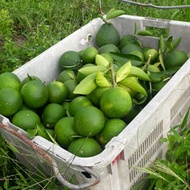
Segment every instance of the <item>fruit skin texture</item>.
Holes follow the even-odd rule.
[[[100,100],[100,107],[104,114],[110,118],[121,118],[125,116],[131,109],[132,105],[132,102],[131,97],[127,91],[120,87],[113,87],[104,92]]]
[[[35,80],[27,82],[25,85],[22,86],[21,90],[21,94],[23,98],[24,103],[28,106],[32,108],[39,108],[45,105],[48,100],[49,95],[47,87],[43,82]]]
[[[116,136],[126,127],[126,123],[121,119],[110,119],[108,120],[107,120],[103,129],[98,136],[99,136],[99,141],[102,145],[106,145],[112,138]]]
[[[39,125],[40,123],[40,119],[38,115],[33,111],[29,110],[21,110],[19,111],[13,116],[12,121],[13,124],[25,130],[26,132],[29,129],[34,129],[38,123]]]
[[[55,103],[51,103],[47,105],[43,110],[42,114],[42,118],[44,125],[48,128],[54,128],[55,124],[63,117],[66,115],[66,112],[63,106],[59,104]]]
[[[11,88],[17,90],[19,92],[21,88],[21,82],[17,75],[11,72],[3,72],[5,73],[1,73],[0,76],[0,89],[3,88]]]
[[[123,36],[120,41],[119,46],[120,50],[121,49],[128,44],[135,44],[141,47],[142,46],[140,41],[135,37],[135,35],[128,34],[124,36]]]
[[[82,136],[87,137],[92,137],[96,135],[103,129],[105,122],[105,118],[103,113],[97,108],[93,106],[87,106],[83,107],[75,113],[74,120],[74,128],[76,132]]]
[[[28,82],[32,80],[37,80],[41,81],[41,79],[39,77],[35,76],[28,76],[25,78],[24,79],[22,82],[22,86]]]
[[[174,67],[180,67],[187,61],[188,57],[184,51],[176,50],[172,50],[174,51],[169,52],[164,59],[164,61],[163,59],[166,69],[168,69]]]
[[[91,46],[90,46],[86,48],[83,53],[81,57],[82,57],[82,59],[85,64],[90,63],[94,63],[95,61],[95,57],[98,53],[98,51],[95,47]]]
[[[101,46],[98,50],[99,54],[106,53],[110,54],[108,53],[113,52],[119,53],[117,52],[119,52],[119,48],[113,44],[107,44],[103,46]]]
[[[75,98],[70,102],[69,107],[69,114],[72,116],[74,116],[77,110],[81,108],[82,107],[87,106],[91,106],[93,105],[91,101],[85,96],[79,96]]]
[[[60,58],[58,63],[59,65],[59,67],[61,70],[62,71],[66,69],[70,69],[74,71],[76,71],[80,66],[82,62],[81,61],[81,57],[79,53],[75,51],[67,51],[63,53]]]
[[[17,90],[10,88],[4,88],[0,89],[0,114],[1,114],[5,116],[10,116],[14,114],[21,109],[23,101],[22,102],[22,98],[20,94]]]
[[[96,87],[88,96],[88,97],[92,102],[95,106],[99,108],[100,106],[100,100],[104,92],[110,88],[108,88]]]
[[[56,140],[60,146],[67,149],[70,144],[74,139],[76,137],[73,137],[78,135],[76,131],[74,129],[74,117],[64,117],[60,119],[56,124],[54,129],[55,135]]]
[[[82,157],[91,157],[96,155],[100,153],[102,150],[100,146],[97,141],[92,138],[89,138],[81,137],[79,138],[78,138],[71,142],[71,143],[68,148],[68,151],[72,153],[77,156]]]
[[[118,46],[118,45],[120,41],[120,35],[119,33],[113,24],[109,23],[104,23],[100,28],[97,33],[96,36],[96,44],[99,48],[100,47],[107,44],[113,44],[117,46]]]
[[[60,104],[64,102],[68,94],[68,88],[64,85],[65,84],[59,81],[53,81],[51,82],[50,82],[47,86],[49,93],[48,101],[52,103],[56,103]]]

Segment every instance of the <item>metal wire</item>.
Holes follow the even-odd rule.
[[[158,6],[151,3],[145,4],[147,3],[141,3],[128,0],[117,0],[121,2],[126,2],[127,3],[136,5],[145,7],[149,7],[159,9],[177,9],[186,8],[190,8],[190,5],[184,5],[170,6]]]

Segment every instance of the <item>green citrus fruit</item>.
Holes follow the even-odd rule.
[[[155,62],[158,57],[158,51],[157,50],[152,48],[149,48],[143,51],[143,52],[145,60],[147,61],[149,58],[150,56],[150,61],[151,63]]]
[[[113,44],[117,46],[118,46],[120,39],[120,35],[119,33],[113,24],[109,23],[104,23],[100,28],[97,33],[95,39],[96,37],[96,44],[99,48],[100,47],[107,44]]]
[[[163,61],[164,61],[164,64],[167,70],[168,69],[174,67],[180,67],[186,62],[188,58],[187,54],[183,51],[178,50],[174,50],[170,52],[165,56],[165,57]]]
[[[65,81],[64,84],[67,88],[68,89],[68,93],[67,97],[68,99],[72,99],[78,96],[78,95],[73,93],[73,92],[75,89],[75,88],[78,84],[79,83],[75,80],[72,79]]]
[[[165,85],[168,81],[166,80],[158,82],[156,82],[152,83],[152,86],[153,90],[158,91],[160,91]]]
[[[71,115],[69,113],[69,109],[70,101],[65,101],[62,105],[66,111],[66,115]]]
[[[114,52],[118,53],[119,52],[119,48],[115,45],[113,44],[108,44],[101,46],[98,50],[99,54],[104,53]]]
[[[100,100],[100,105],[101,109],[105,114],[107,116],[110,118],[121,118],[125,116],[130,110],[132,106],[132,102],[131,97],[128,92],[124,89],[120,87],[112,87],[104,92]]]
[[[3,88],[11,88],[17,90],[19,92],[21,88],[21,82],[17,75],[11,72],[3,72],[5,73],[1,73],[0,76],[0,89]]]
[[[98,50],[94,47],[92,46],[88,46],[90,47],[87,47],[84,51],[82,55],[82,59],[85,64],[88,63],[94,63],[96,55],[98,54]]]
[[[5,116],[10,116],[14,114],[21,109],[22,105],[22,98],[20,94],[17,90],[10,88],[3,88],[1,89],[0,90],[0,114],[4,115]]]
[[[29,129],[33,129],[36,128],[37,124],[40,124],[40,118],[34,111],[28,110],[21,110],[17,112],[12,118],[12,123],[17,126],[21,128],[26,131]]]
[[[102,150],[100,146],[97,141],[92,138],[88,138],[80,137],[82,138],[78,138],[71,142],[71,143],[68,148],[68,151],[75,155],[79,157],[91,157],[96,155],[100,153],[101,153]]]
[[[126,127],[126,123],[121,119],[110,119],[108,120],[107,120],[103,129],[102,130],[99,135],[99,140],[100,144],[105,145],[114,137],[118,135],[119,135],[120,132]]]
[[[24,79],[22,82],[22,86],[26,83],[32,80],[37,80],[41,81],[41,79],[39,77],[35,76],[28,76],[25,78]]]
[[[43,109],[42,114],[42,118],[44,125],[48,128],[54,128],[55,124],[63,117],[66,115],[66,112],[63,106],[59,104],[55,103],[51,103],[49,104]]]
[[[59,120],[56,124],[54,129],[55,135],[56,140],[59,145],[64,148],[68,148],[68,147],[72,141],[77,137],[75,136],[78,136],[77,132],[74,129],[74,118],[72,117],[63,117],[63,118]]]
[[[68,51],[67,51],[62,54],[59,60],[59,67],[61,70],[62,71],[66,69],[70,69],[75,71],[78,70],[78,67],[79,69],[82,63],[81,61],[81,57],[79,53],[75,51],[70,51],[72,50]]]
[[[108,88],[96,87],[88,96],[88,97],[91,101],[96,107],[100,107],[100,100],[103,93],[108,89],[110,88]]]
[[[28,106],[32,108],[39,108],[45,105],[48,100],[49,95],[47,86],[42,82],[37,80],[32,80],[34,81],[30,81],[23,85],[21,89],[21,94],[23,98],[24,103]]]
[[[90,101],[88,97],[84,96],[78,96],[72,100],[69,105],[69,114],[72,116],[74,116],[78,109],[80,109],[82,107],[87,106],[91,106],[93,105],[91,101]]]
[[[70,69],[65,69],[67,70],[64,70],[60,73],[58,77],[58,81],[63,82],[63,83],[68,80],[72,79],[76,79],[76,75],[74,71]]]
[[[129,44],[135,44],[141,47],[142,47],[141,43],[136,37],[136,36],[129,34],[125,35],[121,38],[121,39],[119,43],[119,48],[120,50],[125,46]]]
[[[47,85],[47,86],[49,94],[48,101],[51,103],[55,103],[62,104],[65,100],[68,94],[68,89],[65,84],[59,81],[53,81],[51,82]]]
[[[134,51],[137,51],[142,52],[142,48],[135,44],[129,44],[125,45],[121,50],[121,53],[124,54],[129,54]]]
[[[105,118],[103,113],[97,108],[93,106],[85,106],[76,111],[74,118],[74,128],[76,132],[82,136],[89,137],[95,136],[96,135],[101,131],[104,126],[105,122]]]
[[[78,52],[81,57],[82,57],[82,53],[83,54],[85,49],[80,49],[82,50],[78,50],[80,51]]]

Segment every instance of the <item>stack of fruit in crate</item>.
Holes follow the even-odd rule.
[[[122,13],[112,10],[107,16],[96,35],[96,46],[91,46],[79,51],[68,50],[62,54],[57,64],[60,69],[60,73],[55,80],[46,85],[36,76],[28,76],[22,81],[13,73],[2,73],[0,76],[0,114],[8,117],[13,124],[27,131],[31,137],[39,135],[53,142],[74,154],[81,157],[89,157],[99,154],[113,137],[118,135],[127,125],[156,94],[186,61],[188,57],[184,51],[176,50],[181,38],[174,39],[171,37],[165,40],[162,35],[158,40],[159,47],[155,49],[151,47],[144,47],[138,37],[138,35],[151,35],[151,32],[144,30],[133,35],[129,34],[121,37],[116,27],[107,20]]]

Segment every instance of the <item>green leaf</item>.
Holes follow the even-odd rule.
[[[109,65],[109,64],[108,60],[101,55],[97,54],[95,58],[95,61],[96,65],[101,66],[108,67]]]
[[[137,24],[135,22],[134,27],[134,35],[136,35],[137,31]]]
[[[165,41],[166,49],[165,54],[166,54],[173,50],[172,42],[173,40],[173,36],[171,36]]]
[[[7,145],[10,150],[12,150],[12,152],[16,153],[20,153],[18,149],[12,145],[10,144],[8,145]]]
[[[112,85],[104,75],[104,73],[100,71],[98,71],[96,75],[96,84],[100,87],[111,87]]]
[[[158,48],[162,54],[163,52],[164,54],[165,48],[165,41],[163,35],[161,35],[158,42],[159,47]]]
[[[58,146],[60,146],[56,141],[46,129],[46,132],[52,142]]]
[[[179,143],[181,142],[182,138],[178,132],[173,128],[172,127],[170,131],[173,133],[173,137],[174,136],[176,141]]]
[[[158,179],[156,182],[156,183],[155,187],[156,185],[156,190],[158,188],[162,189],[163,181],[163,179]]]
[[[46,139],[51,141],[55,144],[59,146],[60,146],[51,135],[46,129],[46,128],[41,125],[37,125],[36,127],[38,135]]]
[[[127,63],[125,62],[131,61],[131,64],[134,66],[140,66],[144,63],[143,62],[139,56],[132,54],[125,54],[113,52],[108,53],[110,54],[117,63],[116,64],[118,63],[121,64],[121,65]]]
[[[144,95],[145,96],[147,96],[147,92],[146,91],[139,82],[138,79],[137,79],[133,77],[128,77],[124,78],[121,82],[121,83],[130,88],[136,91],[137,92],[138,92]]]
[[[37,129],[28,129],[27,132],[30,138],[34,138],[34,137],[37,133]]]
[[[162,138],[161,137],[160,142],[168,142],[168,139],[166,138]]]
[[[95,81],[96,77],[96,73],[93,73],[91,74],[86,77],[76,86],[74,91],[73,92],[74,94],[78,94],[85,95],[90,94],[97,86],[96,82]]]
[[[180,126],[181,130],[182,129],[187,125],[188,121],[189,114],[190,110],[190,108],[189,108],[186,113],[184,117]]]
[[[113,8],[111,9],[110,9],[106,15],[106,20],[112,19],[122,15],[125,14],[125,11],[121,10],[116,10]]]
[[[98,66],[94,65],[95,66],[87,66],[83,67],[77,71],[87,76],[88,75],[89,75],[98,71],[106,71],[107,69],[105,66],[101,65],[96,65]]]
[[[140,93],[139,93],[134,97],[136,98],[132,98],[132,102],[136,105],[140,105],[145,103],[147,100],[147,96],[144,95]]]
[[[175,156],[178,157],[182,154],[188,151],[189,149],[190,151],[190,145],[183,145],[181,143],[179,147],[178,145],[178,147],[174,152]]]
[[[130,61],[124,64],[124,65],[120,67],[118,71],[116,73],[116,83],[120,82],[121,81],[128,76],[131,71],[131,68],[132,66]]]
[[[173,49],[177,49],[175,48],[180,44],[182,37],[180,37],[174,40],[173,41],[172,43]]]
[[[26,179],[22,173],[15,167],[15,170],[24,184],[27,185],[28,183]]]
[[[135,66],[133,66],[131,67],[131,71],[129,75],[130,76],[134,76],[138,78],[139,79],[146,81],[150,81],[150,79],[147,73],[140,68]]]
[[[153,36],[153,33],[151,31],[147,30],[142,30],[138,32],[137,35],[142,36]]]

